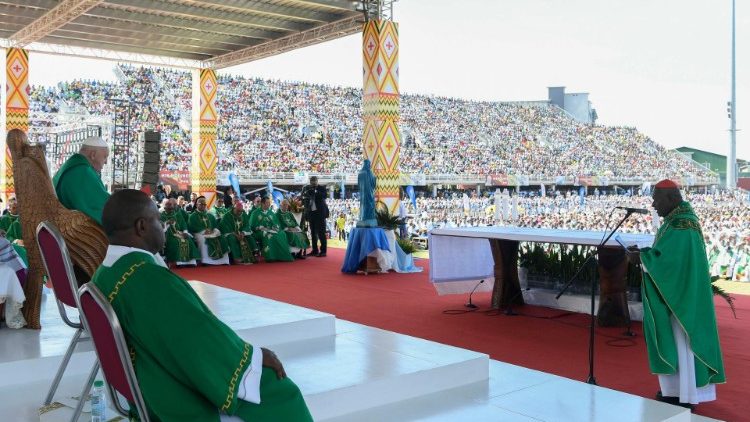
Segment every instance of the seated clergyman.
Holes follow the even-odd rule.
[[[221,218],[220,229],[229,247],[230,253],[234,264],[251,264],[255,262],[254,254],[258,247],[250,227],[249,217],[244,211],[243,204],[239,201],[233,202],[233,209]]]
[[[187,229],[187,223],[182,213],[177,207],[177,201],[172,198],[165,201],[164,210],[161,214],[161,219],[165,225],[166,241],[164,250],[167,262],[179,265],[196,265],[196,260],[200,258],[200,254],[192,236]]]
[[[102,223],[110,242],[106,257],[92,280],[110,302],[121,323],[131,354],[139,385],[152,420],[173,421],[182,420],[218,422],[222,420],[261,421],[308,421],[312,419],[299,389],[286,375],[284,368],[273,352],[248,344],[214,315],[185,280],[168,270],[162,259],[156,254],[165,242],[163,227],[157,207],[144,193],[134,190],[122,190],[112,195],[104,207]]]
[[[216,219],[213,215],[207,212],[207,204],[205,196],[199,196],[196,201],[196,208],[190,216],[188,223],[188,229],[194,236],[200,252],[202,265],[229,265],[228,250],[228,246],[225,239],[221,236]]]

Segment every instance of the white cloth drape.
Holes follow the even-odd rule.
[[[222,257],[218,259],[214,259],[210,257],[208,253],[208,249],[206,243],[206,238],[217,237],[221,236],[218,230],[214,229],[214,233],[212,235],[208,236],[202,233],[193,234],[201,254],[201,260],[202,264],[209,265],[228,265],[229,263],[228,253],[225,253]]]
[[[716,400],[716,393],[715,384],[710,384],[701,388],[696,386],[695,366],[695,358],[690,346],[686,335],[682,328],[675,318],[671,315],[671,321],[678,354],[678,370],[677,374],[671,375],[658,375],[662,395],[666,397],[679,397],[679,401],[682,403],[698,404],[703,402]]]
[[[4,264],[0,264],[0,303],[5,303],[5,315],[6,323],[9,328],[18,329],[26,325],[26,322],[21,312],[21,309],[25,300],[25,295],[15,271],[9,266]]]

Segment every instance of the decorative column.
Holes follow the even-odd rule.
[[[398,25],[390,20],[375,19],[365,23],[363,30],[363,115],[364,122],[363,145],[365,158],[370,160],[373,171],[377,178],[375,194],[376,200],[385,203],[392,214],[398,210],[400,179],[400,133],[398,125],[400,118],[399,110],[400,100],[398,84]]]
[[[216,144],[217,130],[216,95],[219,88],[214,69],[203,68],[193,70],[192,133],[192,191],[206,197],[208,208],[212,207],[215,201],[217,176],[216,171],[218,161]]]
[[[15,193],[11,155],[6,143],[6,133],[12,129],[20,129],[27,133],[29,128],[29,99],[30,89],[28,83],[29,68],[28,54],[27,50],[16,48],[7,48],[6,53],[6,102],[5,106],[6,118],[6,126],[5,131],[2,135],[2,149],[3,153],[0,175],[0,192],[6,199]]]

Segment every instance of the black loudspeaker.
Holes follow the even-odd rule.
[[[149,186],[152,192],[156,192],[156,187],[159,181],[160,159],[160,152],[159,154],[161,136],[160,132],[150,131],[146,131],[144,134],[144,149],[143,162],[142,187]]]

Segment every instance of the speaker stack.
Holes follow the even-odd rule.
[[[151,192],[156,192],[156,188],[159,181],[160,159],[160,144],[161,136],[160,132],[152,131],[146,131],[144,134],[144,152],[143,171],[141,181],[142,188],[149,187]]]

